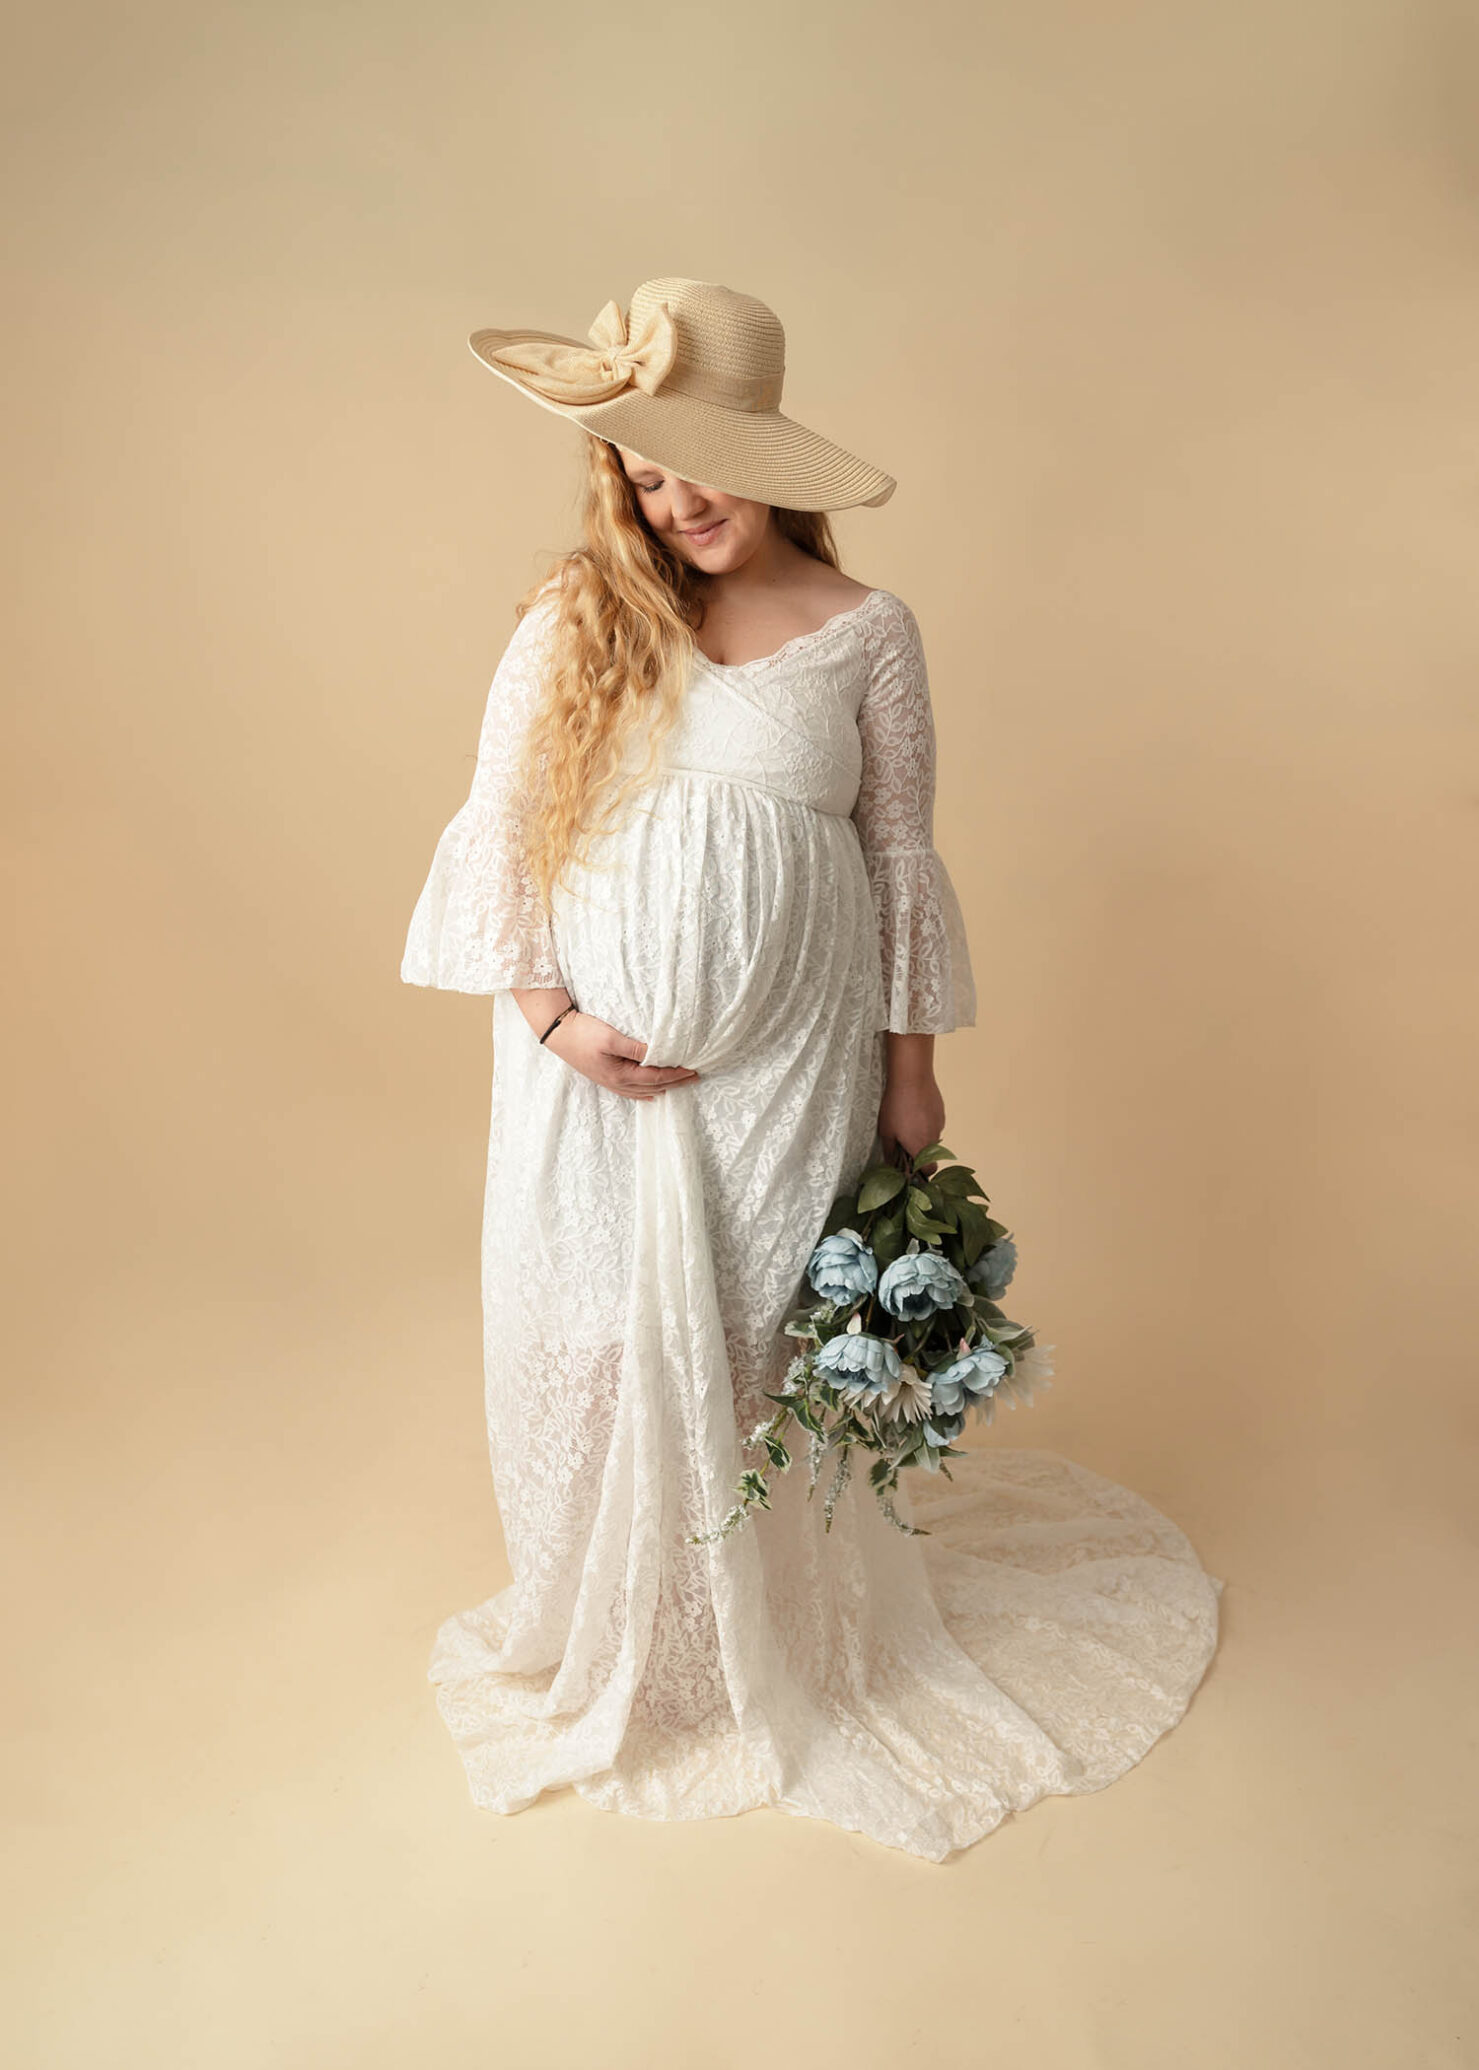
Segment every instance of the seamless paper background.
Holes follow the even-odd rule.
[[[50,2067],[687,2064],[1179,2066],[1455,2066],[1472,2060],[1473,1323],[1475,963],[1476,24],[1451,0],[1165,5],[598,7],[64,4],[11,19],[6,74],[7,840],[16,888],[10,948],[9,1687],[6,2055]],[[769,300],[789,332],[785,408],[899,477],[892,502],[836,520],[849,572],[908,597],[925,630],[942,752],[936,835],[961,892],[981,986],[980,1024],[938,1043],[952,1147],[977,1164],[1023,1249],[1017,1306],[1058,1349],[1055,1387],[988,1438],[1051,1447],[1138,1489],[1181,1524],[1225,1586],[1223,1649],[1184,1723],[1107,1793],[1043,1803],[943,1870],[777,1815],[683,1829],[608,1818],[567,1797],[497,1823],[474,1815],[423,1675],[435,1623],[503,1575],[482,1431],[476,1264],[490,1049],[487,1003],[402,988],[400,944],[436,834],[466,792],[482,701],[519,593],[573,532],[577,433],[503,390],[465,347],[484,323],[582,333],[606,300],[663,271],[720,280]]]

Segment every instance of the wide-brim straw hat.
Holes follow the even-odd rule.
[[[815,511],[884,504],[896,487],[894,478],[780,412],[786,340],[780,320],[764,302],[721,285],[678,277],[648,279],[634,291],[626,318],[615,300],[606,302],[584,341],[533,329],[479,329],[468,340],[478,359],[534,402],[696,484],[779,507]]]

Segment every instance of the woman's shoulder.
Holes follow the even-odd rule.
[[[560,583],[552,576],[526,591],[515,602],[513,608],[513,623],[506,637],[507,649],[515,654],[520,654],[544,641],[558,624],[563,603]]]
[[[922,654],[922,635],[918,620],[911,606],[900,594],[886,587],[874,587],[857,609],[870,659],[875,660],[902,652]]]
[[[537,616],[546,623],[557,617],[562,604],[563,586],[557,575],[551,575],[526,590],[516,606],[521,622],[529,616]]]
[[[876,586],[867,591],[865,601],[871,604],[883,620],[896,622],[914,619],[914,614],[908,602],[898,593],[886,587]]]
[[[871,615],[882,616],[908,608],[896,593],[882,586],[872,586],[831,566],[815,568],[814,577],[806,586],[805,600],[820,623]]]

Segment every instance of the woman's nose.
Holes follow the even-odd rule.
[[[708,506],[708,493],[702,486],[675,479],[671,487],[671,505],[675,518],[679,524],[690,524],[706,513]]]

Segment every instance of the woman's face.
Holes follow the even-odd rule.
[[[687,481],[625,447],[616,447],[624,469],[634,486],[637,505],[652,530],[677,554],[705,573],[718,574],[741,566],[755,550],[768,529],[771,506]]]

